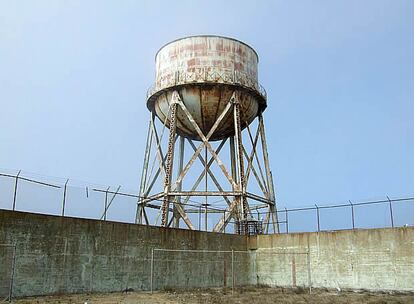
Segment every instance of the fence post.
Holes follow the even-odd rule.
[[[391,225],[393,229],[394,227],[394,222],[393,215],[392,202],[388,196],[387,197],[387,198],[389,202],[390,215],[391,221]]]
[[[317,222],[318,232],[320,232],[320,221],[319,208],[316,203],[315,205],[317,212]]]
[[[287,235],[289,232],[289,228],[288,215],[288,211],[286,207],[284,208],[285,210],[285,214],[286,230]]]
[[[66,198],[67,186],[69,179],[67,179],[64,185],[63,199],[62,206],[62,216],[61,214],[62,218],[64,216],[65,208]]]
[[[106,221],[107,215],[107,206],[108,192],[110,188],[110,186],[106,189],[105,193],[105,197],[104,210],[104,221]]]
[[[154,248],[152,248],[151,251],[151,263],[150,270],[151,268],[150,277],[150,285],[151,295],[153,292],[153,280],[154,264]]]
[[[21,172],[21,170],[19,170],[16,176],[15,184],[14,187],[14,191],[13,206],[12,210],[15,211],[16,201],[17,194],[18,180],[19,176]]]
[[[349,202],[351,206],[352,223],[352,227],[353,231],[355,229],[355,225],[354,212],[354,206],[351,201],[350,199]]]

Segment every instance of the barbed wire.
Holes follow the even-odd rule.
[[[134,198],[136,204],[142,202],[145,206],[146,202],[153,201],[162,204],[165,198],[151,198],[147,196],[141,196],[135,192],[127,189],[120,190],[121,186],[115,191],[110,190],[115,186],[107,186],[89,182],[82,181],[84,185],[72,185],[67,182],[72,181],[81,182],[78,180],[51,176],[47,176],[20,170],[0,169],[0,177],[4,177],[16,180],[15,191],[16,191],[17,180],[20,180],[36,184],[40,186],[60,189],[68,187],[82,189],[86,189],[86,197],[89,198],[89,191],[105,193],[113,195],[109,206],[105,206],[105,212],[107,212],[115,196],[122,196]],[[315,204],[312,206],[289,208],[277,206],[275,213],[278,219],[281,215],[285,214],[285,220],[273,220],[273,224],[286,224],[286,232],[288,232],[288,215],[295,212],[308,211],[317,211],[318,219],[318,231],[320,230],[319,215],[320,210],[343,208],[351,208],[352,212],[352,220],[353,228],[355,228],[353,207],[383,204],[388,204],[392,228],[394,225],[394,220],[393,216],[392,203],[414,202],[414,196],[410,196],[395,198],[391,198],[387,196],[386,199],[382,199],[362,201],[353,201],[349,200],[347,203],[331,204]],[[207,211],[226,214],[227,210],[227,204],[224,204],[225,200],[221,199],[206,203],[203,196],[203,201],[200,201],[188,198],[186,203],[180,201],[176,199],[169,201],[173,205],[178,204],[178,205],[191,207],[196,209],[191,210],[192,213],[203,213]],[[251,214],[257,216],[257,220],[262,220],[264,215],[269,216],[269,211],[264,212],[260,210],[259,205],[252,207]],[[227,223],[238,223],[230,219]],[[4,205],[6,204],[2,199],[1,204]],[[217,205],[223,203],[223,207]],[[13,198],[15,203],[16,197]]]

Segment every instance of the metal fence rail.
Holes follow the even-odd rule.
[[[345,208],[349,208],[351,216],[350,217],[350,226],[340,230],[364,228],[366,227],[358,227],[356,224],[355,208],[359,206],[386,205],[388,209],[389,213],[389,227],[404,226],[409,226],[413,225],[413,222],[407,223],[403,225],[396,225],[394,221],[395,218],[393,210],[393,203],[411,203],[412,210],[414,211],[414,197],[397,198],[391,199],[388,195],[386,199],[380,200],[367,201],[355,202],[353,203],[350,199],[348,204],[324,205],[319,205],[315,204],[311,207],[295,208],[279,210],[276,212],[279,214],[278,219],[281,214],[284,219],[283,221],[278,221],[278,224],[284,224],[286,233],[289,233],[289,214],[306,211],[315,211],[316,231],[333,230],[331,229],[321,229],[321,222],[322,221],[321,214],[321,210],[328,209]]]
[[[135,212],[137,204],[140,200],[140,196],[132,191],[125,190],[120,186],[113,187],[73,181],[66,178],[49,178],[19,171],[13,173],[0,171],[0,209],[7,209],[15,211],[24,211],[47,214],[135,223]],[[267,218],[264,225],[274,229],[263,229],[269,233],[284,233],[335,230],[343,230],[365,228],[396,227],[414,224],[414,218],[410,215],[414,214],[414,197],[393,198],[387,197],[383,199],[368,201],[349,201],[343,204],[332,204],[326,205],[314,204],[308,207],[300,208],[281,208],[279,203],[275,219],[267,212],[260,212],[260,206],[251,209],[251,216],[260,221]],[[193,222],[198,223],[197,230],[208,230],[205,222],[202,226],[203,213],[210,213],[217,216],[221,216],[226,214],[225,206],[208,205],[198,201],[189,199],[185,206],[189,214],[194,217]],[[225,231],[225,233],[235,233],[236,222],[229,221],[234,225]],[[160,216],[154,212],[153,218]],[[336,222],[343,222],[339,227]]]
[[[155,282],[154,283],[155,278],[154,273],[155,273],[156,263],[165,262],[178,264],[183,261],[185,264],[192,263],[197,263],[202,265],[201,270],[211,263],[215,264],[219,263],[220,264],[226,261],[226,254],[228,255],[227,259],[229,260],[230,268],[230,278],[232,293],[234,293],[234,289],[236,284],[235,275],[235,254],[244,254],[248,258],[250,253],[249,251],[231,250],[201,250],[179,249],[152,248],[151,253],[150,282],[150,289],[151,293],[153,293]],[[173,255],[171,255],[175,253],[185,253],[183,254],[193,253],[205,255],[209,255],[209,259],[198,257],[194,259],[188,258],[176,257]],[[226,267],[224,266],[223,281],[223,287],[226,287],[227,281],[227,274]],[[157,252],[162,253],[166,253],[170,255],[166,257],[155,257]],[[221,271],[223,268],[219,267]]]

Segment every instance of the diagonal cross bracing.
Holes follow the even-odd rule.
[[[208,147],[207,148],[217,163],[228,180],[232,185],[235,183],[231,176],[226,169],[223,163],[213,149],[208,141],[215,131],[231,107],[233,105],[229,102],[212,127],[206,137],[205,135],[204,135],[192,116],[191,114],[181,100],[179,100],[178,103],[195,129],[197,133],[202,140],[202,142],[199,146],[194,154],[184,168],[172,189],[174,191],[179,183],[180,183],[204,147]]]

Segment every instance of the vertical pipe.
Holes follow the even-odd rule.
[[[67,186],[69,179],[67,179],[64,185],[63,199],[62,204],[62,213],[61,215],[63,218],[65,211],[66,200]]]
[[[231,259],[232,275],[232,294],[234,294],[235,277],[234,274],[234,249],[232,249],[231,255]]]
[[[154,248],[152,248],[151,251],[151,258],[150,275],[150,285],[151,295],[153,292],[153,284],[154,268]]]
[[[253,273],[255,278],[256,278],[256,286],[260,285],[259,284],[259,278],[257,270],[257,250],[254,250],[253,252],[254,258],[253,263],[254,261],[253,265],[254,269]]]
[[[318,232],[320,232],[320,221],[319,208],[316,203],[315,205],[317,212],[317,224]]]
[[[296,254],[292,253],[292,259],[291,268],[292,284],[293,287],[296,287],[297,283],[296,282],[296,260],[295,255]]]
[[[392,228],[394,228],[394,222],[393,215],[392,202],[388,196],[387,197],[387,198],[389,202],[389,208],[390,212],[391,224]]]
[[[14,188],[14,195],[13,202],[13,206],[12,210],[15,211],[16,203],[17,193],[18,183],[18,179],[21,172],[21,170],[19,170],[16,176]]]
[[[307,260],[308,276],[308,282],[309,290],[309,294],[311,294],[312,287],[311,274],[311,270],[310,255],[310,251],[308,247],[307,256]]]
[[[16,245],[13,245],[13,258],[12,263],[11,276],[9,290],[8,301],[11,302],[13,294],[13,289],[14,279],[15,269],[16,251]]]
[[[223,287],[226,288],[227,286],[227,266],[225,253],[223,253]]]
[[[351,204],[351,209],[352,223],[352,227],[353,231],[355,229],[355,225],[354,212],[354,207],[351,201],[349,199],[350,206]]]

